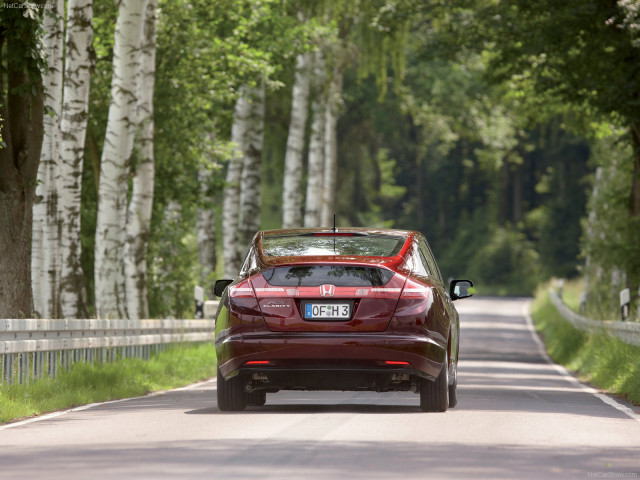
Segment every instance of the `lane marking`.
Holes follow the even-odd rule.
[[[173,392],[195,390],[209,384],[216,385],[218,379],[214,378],[183,387],[168,390],[152,392],[143,396],[133,397],[89,404],[69,409],[42,415],[17,422],[11,423],[4,425],[0,425],[0,431],[27,425],[33,423],[52,419],[67,414],[82,411],[101,406],[125,402],[135,400],[159,396]]]
[[[599,392],[593,388],[581,382],[577,379],[564,367],[555,363],[548,354],[543,342],[539,337],[533,323],[530,313],[530,309],[531,301],[523,306],[522,313],[526,320],[530,332],[539,350],[546,362],[550,364],[564,378],[584,392],[592,395],[599,399],[606,404],[627,415],[640,423],[640,415],[635,412],[630,408],[620,403],[613,398],[605,394]]]

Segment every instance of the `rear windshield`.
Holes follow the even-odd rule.
[[[263,237],[262,241],[264,256],[323,256],[327,255],[356,256],[372,256],[391,257],[398,254],[406,240],[405,237],[380,235],[354,236],[317,236],[294,235],[286,236]]]
[[[331,284],[336,286],[369,287],[378,287],[386,285],[394,275],[392,271],[371,267],[328,265],[312,265],[307,266],[277,267],[262,273],[268,283],[274,286],[318,286],[326,284]]]

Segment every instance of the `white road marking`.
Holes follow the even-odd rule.
[[[171,392],[196,390],[208,384],[216,384],[217,378],[211,379],[175,389],[162,391],[152,392],[146,395],[138,397],[133,397],[103,402],[94,403],[52,413],[46,414],[20,421],[0,426],[0,431],[18,427],[37,422],[51,419],[70,413],[82,411],[101,406],[130,401],[138,399],[159,396]]]
[[[581,390],[594,396],[606,404],[627,415],[640,423],[640,415],[635,412],[630,408],[620,403],[613,398],[609,396],[599,392],[593,388],[586,385],[578,380],[564,367],[555,363],[549,356],[543,343],[538,336],[532,321],[530,313],[530,303],[523,306],[523,314],[526,319],[527,325],[532,336],[537,345],[540,352],[544,359],[548,363],[561,375],[567,380]]]

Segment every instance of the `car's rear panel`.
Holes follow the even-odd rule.
[[[394,249],[395,257],[321,256],[267,258],[257,254],[257,266],[242,280],[228,288],[227,297],[229,308],[226,317],[218,318],[216,345],[221,372],[226,376],[241,373],[255,388],[347,389],[402,390],[415,387],[415,377],[437,377],[445,354],[447,333],[439,321],[440,300],[434,297],[434,289],[412,278],[404,256],[410,242],[401,242],[402,249]],[[313,318],[313,310],[334,312],[330,305],[348,306],[349,317],[338,315],[334,318]],[[277,246],[284,254],[289,247],[287,238]],[[261,239],[257,237],[254,247],[260,252]]]

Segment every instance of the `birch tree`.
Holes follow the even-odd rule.
[[[155,168],[153,150],[153,135],[154,131],[153,112],[153,97],[155,77],[156,19],[157,0],[147,0],[144,16],[144,27],[140,55],[140,69],[136,83],[138,104],[137,105],[137,138],[135,144],[138,159],[132,184],[132,194],[127,213],[126,240],[124,251],[125,282],[128,317],[134,319],[149,318],[147,287],[147,254],[153,202]]]
[[[143,26],[143,17],[147,1],[133,0],[123,0],[119,5],[118,16],[114,38],[113,71],[111,98],[101,164],[95,250],[95,283],[96,313],[99,318],[126,317],[126,300],[124,274],[122,260],[124,252],[126,208],[129,168],[129,164],[133,145],[137,99],[136,94],[136,77],[139,67],[139,55]]]
[[[240,184],[240,203],[238,236],[239,260],[249,245],[254,235],[260,228],[261,203],[260,198],[261,160],[264,136],[265,92],[265,86],[263,81],[257,88],[250,90],[246,137],[244,148],[244,158]]]
[[[291,117],[285,157],[283,188],[283,200],[282,204],[283,214],[283,228],[292,228],[301,226],[301,198],[302,156],[304,145],[310,83],[310,54],[304,53],[298,55],[296,59],[296,69],[292,97]]]
[[[234,278],[238,273],[240,266],[240,259],[238,253],[238,236],[240,193],[240,183],[242,175],[247,127],[247,121],[249,113],[249,103],[247,94],[244,90],[238,98],[235,105],[232,129],[232,141],[235,145],[231,159],[229,160],[224,191],[223,210],[223,242],[224,274],[225,278]]]
[[[212,175],[212,171],[205,168],[201,168],[198,174],[198,179],[200,187],[200,194],[203,205],[197,208],[196,225],[196,231],[198,247],[198,259],[200,267],[200,283],[204,285],[211,274],[215,271],[217,262],[216,253],[215,230],[215,212],[213,208],[213,198],[209,191],[209,185]]]
[[[325,163],[323,185],[323,193],[321,215],[321,225],[325,227],[330,226],[335,212],[335,200],[337,184],[338,155],[337,148],[337,125],[338,115],[342,100],[342,68],[338,67],[334,71],[329,85],[329,89],[327,105],[325,112],[325,120],[324,151]]]
[[[327,99],[327,95],[324,83],[326,77],[325,70],[325,62],[322,54],[320,49],[313,54],[313,79],[315,94],[311,109],[312,115],[311,129],[308,158],[308,175],[306,195],[304,223],[304,227],[316,227],[320,225],[320,219],[322,204],[323,180],[325,157],[324,153],[325,121],[325,115]]]
[[[44,44],[47,66],[43,79],[45,94],[44,135],[38,171],[38,181],[36,189],[36,199],[33,210],[32,265],[32,284],[35,309],[42,318],[59,318],[59,303],[58,292],[60,257],[58,232],[59,222],[63,221],[59,214],[59,203],[58,187],[60,179],[59,160],[61,141],[61,124],[63,83],[64,0],[55,0],[44,13],[42,25],[44,32]]]
[[[69,0],[68,5],[64,89],[64,103],[61,122],[62,144],[60,167],[59,194],[60,238],[60,299],[61,313],[63,317],[84,318],[88,317],[81,259],[81,184],[87,123],[90,80],[92,65],[92,19],[93,15],[92,0]]]

